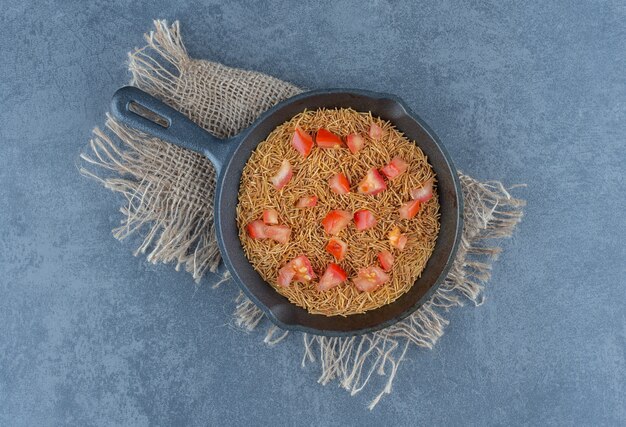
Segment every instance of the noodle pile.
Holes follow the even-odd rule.
[[[238,197],[237,218],[240,239],[247,258],[263,278],[290,301],[312,313],[330,316],[362,313],[392,302],[409,290],[424,268],[434,248],[439,229],[439,206],[437,194],[421,206],[419,213],[411,220],[400,220],[397,209],[410,199],[410,189],[421,186],[435,175],[423,152],[389,123],[367,113],[357,112],[351,109],[320,109],[315,111],[304,111],[278,127],[254,150],[243,171]],[[345,259],[338,263],[348,274],[348,281],[327,291],[316,291],[315,280],[309,284],[293,283],[287,288],[276,286],[278,271],[285,263],[302,254],[308,257],[319,279],[330,262],[338,262],[324,249],[330,237],[325,233],[320,221],[333,209],[342,209],[352,213],[360,209],[369,209],[378,220],[374,228],[358,232],[352,223],[337,236],[349,245]],[[322,149],[315,145],[307,158],[303,158],[290,144],[296,126],[313,135],[319,128],[324,128],[342,137],[343,141],[349,133],[360,133],[366,142],[362,150],[353,155],[348,149]],[[356,186],[371,167],[379,168],[389,163],[394,156],[401,156],[409,165],[408,170],[393,180],[387,180],[387,189],[376,196],[360,194],[356,191]],[[351,281],[361,268],[378,264],[377,253],[388,249],[395,258],[389,281],[373,292],[359,292]],[[257,240],[248,237],[246,224],[261,218],[264,209],[276,209],[279,214],[279,223],[291,227],[290,242],[281,245],[269,239]],[[277,173],[283,159],[288,159],[293,168],[293,178],[281,191],[275,189],[269,179]],[[328,184],[329,178],[340,171],[351,182],[351,193],[339,195],[331,191]],[[387,235],[397,225],[408,238],[408,242],[403,252],[391,247]],[[296,208],[295,204],[302,196],[316,195],[319,199],[316,207]],[[369,138],[368,131],[372,123],[376,123],[384,130],[383,137],[376,141]]]

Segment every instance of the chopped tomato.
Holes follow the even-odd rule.
[[[355,154],[363,148],[365,144],[365,140],[364,139],[361,135],[357,134],[349,134],[347,137],[346,144],[351,152],[351,153]]]
[[[274,209],[267,209],[263,211],[263,222],[267,225],[273,225],[278,224],[278,212]]]
[[[297,208],[301,208],[314,207],[316,206],[318,200],[318,196],[304,196],[297,201],[296,206]]]
[[[308,156],[313,146],[313,140],[311,136],[298,127],[297,127],[293,135],[292,142],[293,147],[304,157]]]
[[[341,138],[335,134],[325,129],[322,128],[317,131],[316,137],[316,142],[319,147],[324,148],[328,148],[332,149],[337,148],[341,148],[342,144]]]
[[[372,213],[368,210],[359,210],[354,213],[354,220],[357,231],[362,231],[374,227],[376,223],[376,219]]]
[[[326,247],[327,252],[334,256],[337,261],[343,260],[347,251],[347,243],[336,237],[332,237],[327,244]]]
[[[332,288],[344,282],[347,278],[347,273],[337,264],[333,263],[329,263],[327,268],[316,287],[318,291],[324,291]]]
[[[284,287],[288,287],[293,279],[296,273],[292,266],[291,262],[286,264],[286,265],[279,269],[277,281],[279,286]]]
[[[267,238],[274,240],[279,243],[283,244],[288,242],[290,236],[291,230],[288,226],[284,225],[264,225],[265,229],[265,233]]]
[[[433,195],[433,179],[429,179],[421,188],[415,188],[410,191],[410,194],[413,199],[421,202],[425,202],[431,199]]]
[[[376,140],[380,139],[383,135],[383,129],[375,123],[372,123],[369,130],[369,135],[372,139]]]
[[[378,260],[381,266],[384,271],[390,271],[393,265],[394,259],[393,255],[388,250],[384,250],[378,254]]]
[[[338,173],[329,179],[329,185],[331,190],[338,194],[348,194],[350,191],[350,183],[344,174]]]
[[[352,217],[352,216],[349,212],[341,210],[331,210],[322,221],[322,224],[327,234],[336,235],[340,233],[349,223]]]
[[[419,211],[422,203],[418,200],[412,200],[405,203],[399,208],[399,214],[401,219],[410,219],[414,217]]]
[[[379,173],[375,168],[371,168],[366,175],[358,185],[358,191],[363,194],[374,195],[379,193],[383,191],[387,188],[386,184],[382,177]]]
[[[391,245],[401,251],[403,250],[408,240],[407,236],[400,231],[399,227],[396,227],[390,231],[388,235],[389,240]]]
[[[375,266],[372,266],[361,269],[358,273],[357,278],[354,279],[354,283],[358,290],[365,292],[373,291],[377,289],[382,285],[387,282],[391,278],[379,267]]]
[[[250,237],[254,239],[262,239],[267,238],[266,227],[262,220],[256,220],[251,222],[247,226],[247,230]]]
[[[293,175],[293,171],[291,165],[287,159],[283,159],[280,168],[275,176],[273,176],[270,180],[276,189],[280,190],[289,182]]]
[[[310,261],[305,255],[301,255],[291,260],[292,268],[296,271],[294,279],[301,282],[308,282],[317,277],[313,270]]]
[[[389,179],[392,180],[406,171],[409,165],[399,156],[395,156],[390,163],[385,166],[381,168],[381,172]]]
[[[277,282],[279,286],[288,287],[292,281],[301,282],[308,282],[316,277],[310,262],[306,256],[301,255],[286,263],[283,267],[279,269]]]
[[[288,226],[282,225],[266,225],[260,220],[255,220],[248,224],[247,227],[248,234],[254,239],[266,239],[266,238],[274,240],[279,243],[288,243],[291,231],[291,230]]]

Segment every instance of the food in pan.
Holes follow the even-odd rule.
[[[416,144],[405,137],[390,123],[368,113],[345,109],[321,109],[313,111],[304,111],[276,128],[253,152],[243,171],[238,194],[237,219],[242,247],[251,264],[271,286],[290,301],[312,313],[330,316],[362,313],[389,304],[408,291],[420,275],[433,251],[439,230],[439,204],[436,192],[436,176],[425,155]]]

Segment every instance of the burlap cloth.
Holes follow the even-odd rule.
[[[282,331],[263,318],[262,312],[240,293],[235,302],[234,323],[251,332],[263,322],[266,327],[264,343],[273,345],[289,337],[303,339],[303,364],[318,361],[321,371],[318,383],[325,384],[337,379],[340,385],[354,395],[368,384],[373,373],[387,376],[383,387],[369,404],[371,410],[384,394],[389,393],[399,365],[412,345],[431,348],[442,335],[448,322],[443,314],[451,308],[463,305],[466,300],[480,306],[484,284],[489,280],[491,266],[501,249],[491,239],[487,245],[484,240],[510,236],[522,216],[523,201],[512,197],[504,186],[497,181],[481,182],[460,173],[465,199],[465,226],[459,251],[448,277],[431,299],[409,318],[384,330],[358,337],[332,338]],[[216,271],[220,257],[215,238],[213,220],[214,169],[206,158],[121,125],[108,116],[105,131],[95,128],[93,139],[81,155],[83,161],[81,172],[102,182],[105,187],[125,196],[121,225],[112,231],[119,240],[138,232],[144,239],[134,254],[145,254],[150,262],[174,263],[177,269],[184,267],[198,283],[206,271]],[[159,98],[185,114],[202,127],[218,137],[232,136],[251,124],[258,115],[280,101],[301,92],[300,88],[264,74],[231,68],[218,63],[189,58],[181,38],[178,21],[169,27],[165,21],[155,21],[156,30],[146,35],[147,45],[129,54],[129,69],[132,74],[131,83]],[[229,281],[227,274],[220,283]]]

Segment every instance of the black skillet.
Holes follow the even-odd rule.
[[[303,93],[278,104],[263,114],[248,128],[239,134],[226,140],[217,139],[183,115],[150,95],[134,87],[123,87],[114,94],[112,101],[112,115],[122,123],[169,142],[205,155],[217,169],[217,180],[215,198],[215,222],[217,239],[223,260],[234,280],[251,300],[277,325],[284,329],[303,331],[320,335],[335,336],[356,335],[381,329],[405,318],[418,309],[445,278],[453,260],[461,237],[463,204],[462,191],[456,170],[448,154],[433,131],[420,119],[412,113],[399,98],[387,94],[358,90],[319,90]],[[336,107],[367,111],[393,124],[410,139],[415,141],[427,156],[436,174],[440,206],[440,231],[433,253],[420,277],[408,292],[392,303],[368,312],[347,317],[315,315],[291,303],[263,280],[245,257],[238,235],[236,220],[237,198],[242,171],[249,157],[258,144],[266,138],[273,129],[304,110]]]

